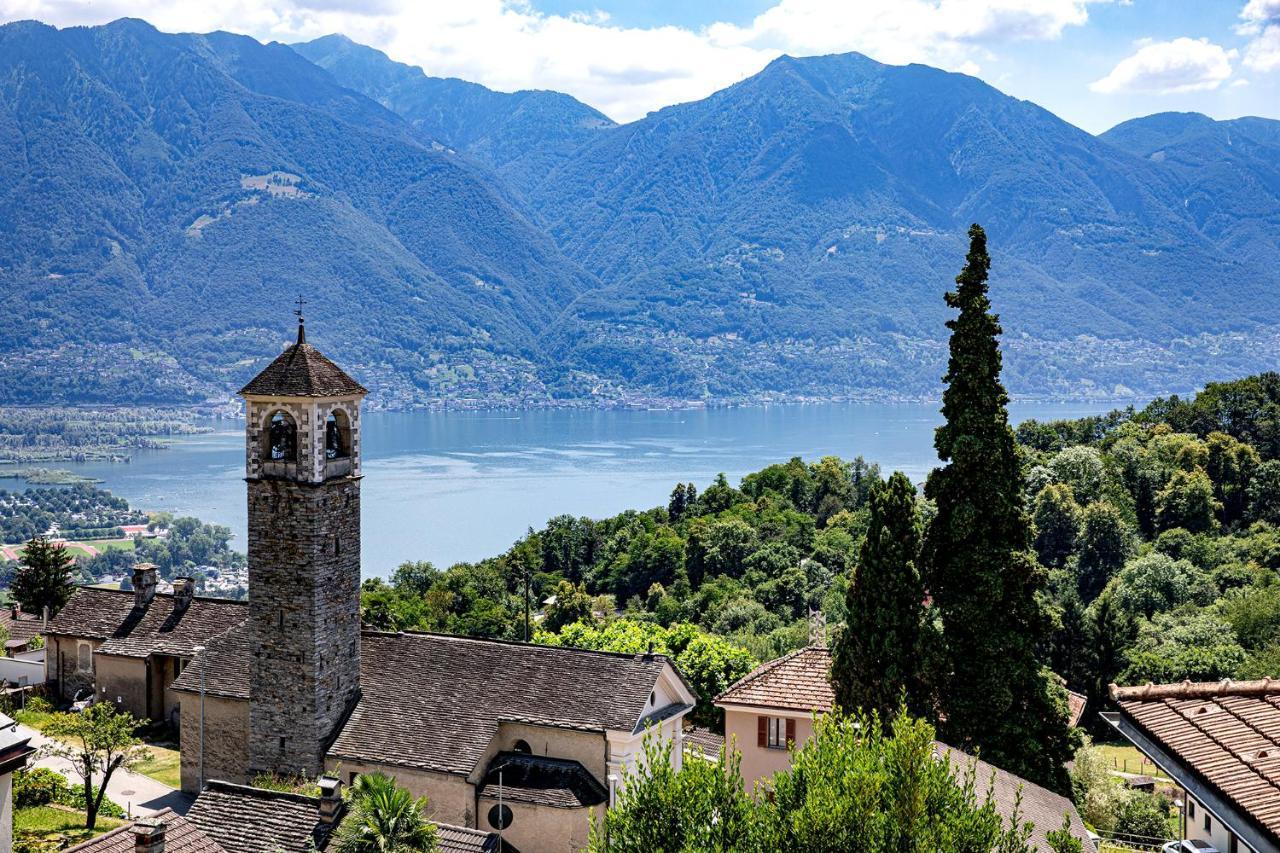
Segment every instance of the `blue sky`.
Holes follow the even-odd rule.
[[[668,104],[700,98],[754,73],[779,54],[808,55],[857,50],[889,63],[919,62],[974,74],[1014,96],[1034,101],[1089,131],[1099,132],[1127,118],[1168,110],[1195,110],[1221,119],[1254,114],[1280,119],[1280,0],[235,0],[233,0],[0,0],[0,19],[36,18],[59,26],[100,23],[125,15],[144,18],[165,31],[228,30],[288,43],[338,31],[436,75],[462,77],[502,90],[545,88],[569,92],[618,120],[629,121]]]

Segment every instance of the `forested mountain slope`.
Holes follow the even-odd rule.
[[[596,110],[563,93],[548,91],[497,92],[477,84],[453,78],[430,77],[417,67],[394,62],[382,52],[354,42],[341,35],[332,35],[294,46],[294,50],[330,72],[339,83],[374,99],[410,122],[426,139],[466,152],[491,166],[520,189],[542,176],[600,130],[614,126],[614,122]]]
[[[137,20],[58,30],[28,21],[0,28],[0,303],[16,321],[0,353],[0,401],[189,399],[228,393],[288,334],[288,307],[303,292],[317,344],[339,352],[386,404],[544,404],[558,400],[734,399],[933,396],[943,369],[944,301],[971,221],[986,225],[994,257],[992,299],[1005,325],[1006,377],[1014,394],[1126,396],[1175,391],[1272,366],[1280,356],[1280,190],[1276,122],[1164,115],[1133,121],[1097,138],[971,77],[920,66],[887,66],[857,54],[773,61],[764,71],[701,101],[670,107],[622,127],[567,95],[551,92],[498,93],[465,81],[435,79],[337,35],[290,47],[223,33],[168,36]]]
[[[507,188],[464,157],[431,149],[400,117],[347,88],[287,47],[226,34],[166,35],[139,21],[123,20],[104,27],[60,30],[29,22],[0,27],[0,274],[4,310],[12,318],[0,398],[129,400],[199,396],[232,388],[278,345],[295,295],[305,293],[317,343],[337,349],[386,397],[456,387],[475,397],[536,385],[535,367],[545,362],[538,338],[563,307],[593,282],[517,209]]]

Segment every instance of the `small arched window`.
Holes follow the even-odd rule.
[[[512,746],[512,751],[518,753],[527,754],[531,754],[531,748],[528,742],[522,739],[518,739]]]
[[[296,449],[297,443],[296,426],[291,416],[282,411],[278,411],[271,416],[268,426],[267,439],[268,461],[281,462],[291,462],[296,461]]]
[[[350,456],[350,421],[345,411],[338,409],[331,412],[326,421],[325,446],[326,458],[330,460],[344,458]]]

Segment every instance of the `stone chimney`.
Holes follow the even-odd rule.
[[[329,776],[323,776],[317,782],[320,789],[319,814],[319,819],[322,824],[331,826],[337,823],[342,807],[342,796],[341,792],[342,784],[339,778]]]
[[[14,621],[18,620],[21,613],[21,609],[19,603],[14,603],[11,608],[11,616]]]
[[[189,577],[179,577],[174,579],[173,584],[173,589],[174,609],[179,612],[184,611],[191,604],[195,589],[195,582],[193,578]]]
[[[137,563],[134,568],[132,579],[135,595],[135,606],[141,608],[147,607],[153,599],[156,591],[157,583],[157,568],[154,564],[146,563]]]
[[[140,819],[133,824],[132,831],[134,842],[134,853],[164,853],[165,847],[166,828],[164,823],[157,819]]]

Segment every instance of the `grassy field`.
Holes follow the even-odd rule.
[[[36,839],[55,842],[61,846],[77,843],[94,837],[122,825],[125,821],[99,816],[94,830],[84,829],[85,813],[64,807],[51,805],[18,809],[13,812],[15,838],[20,839]]]
[[[1159,768],[1147,759],[1136,747],[1126,744],[1098,744],[1112,769],[1121,772],[1151,776],[1156,778],[1165,779],[1169,778]]]
[[[101,551],[111,550],[132,551],[136,549],[136,541],[130,537],[125,539],[101,540],[93,540],[88,543]]]
[[[134,770],[172,788],[181,788],[180,767],[180,754],[178,750],[167,746],[147,744],[152,754],[151,758],[134,766]]]

